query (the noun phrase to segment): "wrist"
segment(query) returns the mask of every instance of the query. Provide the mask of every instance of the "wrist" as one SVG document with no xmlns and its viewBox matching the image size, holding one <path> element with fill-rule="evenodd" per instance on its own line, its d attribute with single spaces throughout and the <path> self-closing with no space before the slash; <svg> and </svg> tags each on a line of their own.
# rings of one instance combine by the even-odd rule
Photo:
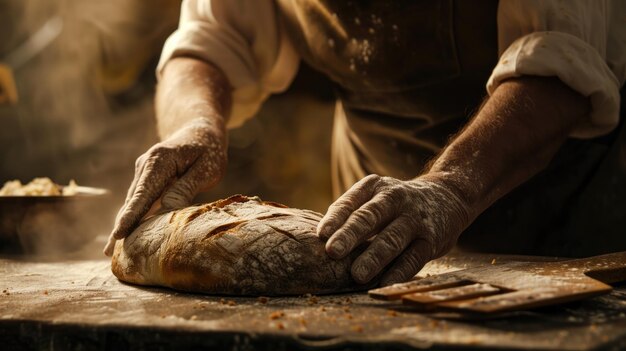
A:
<svg viewBox="0 0 626 351">
<path fill-rule="evenodd" d="M 409 181 L 410 183 L 422 188 L 427 186 L 435 196 L 431 200 L 439 203 L 437 204 L 445 209 L 442 213 L 448 213 L 450 218 L 445 219 L 448 223 L 448 230 L 460 234 L 474 219 L 480 212 L 476 211 L 476 206 L 467 200 L 467 195 L 463 188 L 456 182 L 452 180 L 449 174 L 435 172 L 431 172 L 418 177 Z"/>
</svg>

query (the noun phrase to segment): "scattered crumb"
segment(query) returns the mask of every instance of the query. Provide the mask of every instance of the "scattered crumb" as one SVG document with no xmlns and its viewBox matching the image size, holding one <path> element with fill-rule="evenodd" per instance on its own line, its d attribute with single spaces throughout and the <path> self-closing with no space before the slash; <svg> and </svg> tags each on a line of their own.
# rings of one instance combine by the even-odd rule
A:
<svg viewBox="0 0 626 351">
<path fill-rule="evenodd" d="M 299 319 L 299 321 L 300 325 L 305 326 L 307 325 L 307 321 L 303 318 Z"/>
<path fill-rule="evenodd" d="M 280 322 L 279 321 L 276 325 L 277 328 L 281 330 L 284 330 L 285 328 L 284 324 Z"/>
<path fill-rule="evenodd" d="M 351 298 L 347 297 L 345 300 L 346 305 L 347 304 L 351 304 L 352 302 Z"/>
<path fill-rule="evenodd" d="M 196 315 L 192 315 L 190 318 L 190 320 L 197 320 L 197 316 Z"/>
<path fill-rule="evenodd" d="M 222 297 L 219 301 L 219 303 L 223 305 L 234 306 L 236 305 L 236 302 L 233 300 L 226 300 L 223 298 Z"/>
<path fill-rule="evenodd" d="M 313 305 L 318 303 L 319 302 L 319 298 L 316 296 L 312 295 L 308 297 L 307 302 L 309 305 Z"/>
<path fill-rule="evenodd" d="M 387 313 L 388 316 L 396 317 L 398 315 L 396 311 L 394 310 L 388 310 Z"/>
<path fill-rule="evenodd" d="M 495 265 L 496 263 L 496 258 L 494 258 L 491 262 L 492 265 Z"/>
<path fill-rule="evenodd" d="M 346 312 L 350 312 L 350 307 L 349 306 L 345 306 L 344 308 L 343 306 L 343 311 Z"/>
<path fill-rule="evenodd" d="M 270 319 L 275 320 L 281 318 L 285 316 L 285 313 L 282 311 L 276 311 L 272 313 L 271 313 L 269 317 Z"/>
<path fill-rule="evenodd" d="M 43 293 L 44 295 L 48 295 L 50 293 L 46 290 L 44 290 Z"/>
<path fill-rule="evenodd" d="M 360 325 L 355 325 L 351 327 L 351 330 L 355 332 L 362 333 L 363 331 L 363 327 Z"/>
<path fill-rule="evenodd" d="M 264 304 L 268 303 L 269 299 L 268 297 L 260 296 L 257 298 L 257 302 L 263 304 Z"/>
<path fill-rule="evenodd" d="M 344 318 L 345 316 L 345 318 L 350 320 L 354 318 L 353 317 L 350 313 L 346 313 L 348 314 L 345 314 Z"/>
<path fill-rule="evenodd" d="M 324 312 L 326 311 L 326 308 L 322 306 L 322 307 L 319 308 L 319 311 Z"/>
</svg>

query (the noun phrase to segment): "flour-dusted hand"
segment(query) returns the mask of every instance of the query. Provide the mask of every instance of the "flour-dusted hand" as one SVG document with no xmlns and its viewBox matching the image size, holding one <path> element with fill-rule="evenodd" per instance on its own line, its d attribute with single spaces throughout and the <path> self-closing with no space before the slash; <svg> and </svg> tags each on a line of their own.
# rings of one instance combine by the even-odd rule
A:
<svg viewBox="0 0 626 351">
<path fill-rule="evenodd" d="M 373 237 L 371 244 L 354 262 L 351 269 L 352 275 L 357 283 L 368 283 L 381 272 L 386 271 L 382 277 L 381 284 L 386 285 L 409 280 L 429 261 L 445 254 L 453 247 L 460 233 L 469 223 L 467 207 L 458 195 L 445 185 L 429 180 L 417 179 L 409 181 L 402 181 L 394 178 L 369 175 L 357 183 L 329 207 L 328 211 L 318 226 L 318 233 L 321 238 L 327 239 L 326 248 L 328 254 L 334 258 L 342 258 L 363 242 Z"/>
<path fill-rule="evenodd" d="M 190 205 L 195 195 L 201 191 L 207 190 L 220 180 L 226 167 L 226 142 L 221 132 L 207 121 L 202 119 L 190 121 L 182 128 L 163 141 L 155 145 L 137 159 L 135 166 L 135 175 L 124 204 L 118 213 L 115 224 L 104 253 L 110 256 L 113 252 L 115 241 L 124 238 L 130 234 L 158 200 L 161 199 L 161 209 L 173 209 L 180 208 Z"/>
</svg>

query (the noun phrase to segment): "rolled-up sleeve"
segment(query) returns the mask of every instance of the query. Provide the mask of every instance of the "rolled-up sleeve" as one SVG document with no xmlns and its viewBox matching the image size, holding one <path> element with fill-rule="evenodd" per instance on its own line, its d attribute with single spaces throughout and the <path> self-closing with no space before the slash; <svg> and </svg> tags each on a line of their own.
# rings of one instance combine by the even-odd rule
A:
<svg viewBox="0 0 626 351">
<path fill-rule="evenodd" d="M 500 58 L 487 84 L 487 90 L 491 95 L 503 80 L 524 75 L 547 76 L 555 76 L 572 89 L 589 98 L 591 103 L 591 114 L 576 126 L 570 136 L 581 138 L 592 138 L 609 132 L 619 123 L 620 95 L 619 91 L 626 78 L 626 1 L 594 0 L 500 0 L 498 11 L 498 27 Z"/>
<path fill-rule="evenodd" d="M 286 89 L 294 78 L 298 68 L 299 58 L 282 29 L 273 1 L 269 0 L 184 0 L 182 4 L 181 16 L 178 28 L 165 43 L 157 70 L 158 78 L 169 59 L 180 56 L 192 56 L 209 62 L 221 70 L 226 76 L 231 84 L 233 105 L 228 123 L 229 129 L 239 126 L 256 113 L 262 103 L 270 94 L 280 92 Z"/>
</svg>

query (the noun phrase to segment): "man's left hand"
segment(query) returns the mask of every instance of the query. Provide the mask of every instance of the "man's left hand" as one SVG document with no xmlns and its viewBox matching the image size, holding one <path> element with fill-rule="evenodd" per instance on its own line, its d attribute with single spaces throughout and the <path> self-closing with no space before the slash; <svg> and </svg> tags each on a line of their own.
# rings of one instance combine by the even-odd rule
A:
<svg viewBox="0 0 626 351">
<path fill-rule="evenodd" d="M 362 179 L 331 205 L 318 226 L 318 233 L 321 238 L 327 239 L 326 248 L 327 252 L 332 258 L 339 259 L 344 257 L 366 240 L 373 238 L 371 244 L 353 263 L 351 273 L 356 283 L 365 284 L 384 271 L 381 281 L 382 286 L 409 280 L 429 261 L 445 254 L 454 246 L 460 233 L 469 223 L 467 206 L 453 190 L 440 182 L 418 178 L 414 180 L 404 181 L 389 177 L 371 175 Z"/>
</svg>

